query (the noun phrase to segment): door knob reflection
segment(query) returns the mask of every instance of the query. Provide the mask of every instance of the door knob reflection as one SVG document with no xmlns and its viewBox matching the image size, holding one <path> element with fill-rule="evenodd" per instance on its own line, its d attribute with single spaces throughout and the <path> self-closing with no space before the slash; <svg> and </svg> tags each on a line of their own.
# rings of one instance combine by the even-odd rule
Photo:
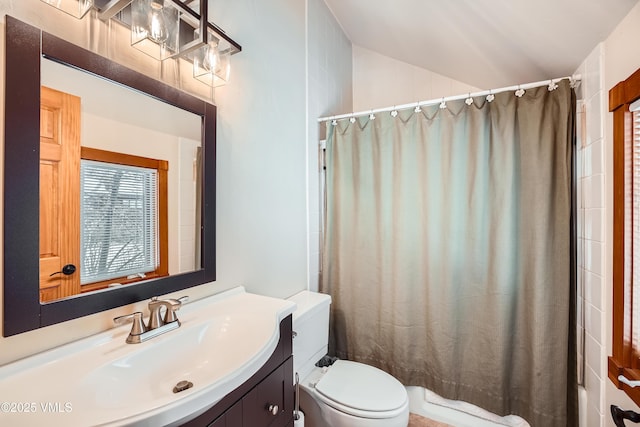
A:
<svg viewBox="0 0 640 427">
<path fill-rule="evenodd" d="M 57 274 L 71 275 L 72 274 L 76 271 L 76 266 L 72 264 L 68 264 L 64 266 L 63 266 L 61 271 L 55 272 L 50 274 L 50 276 L 53 276 Z"/>
</svg>

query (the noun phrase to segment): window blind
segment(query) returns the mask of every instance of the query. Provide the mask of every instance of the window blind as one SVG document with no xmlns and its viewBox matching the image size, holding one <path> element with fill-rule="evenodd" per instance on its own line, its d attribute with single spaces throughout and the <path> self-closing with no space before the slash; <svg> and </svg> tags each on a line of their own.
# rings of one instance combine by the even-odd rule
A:
<svg viewBox="0 0 640 427">
<path fill-rule="evenodd" d="M 632 129 L 633 133 L 632 148 L 633 146 L 632 181 L 632 223 L 631 228 L 632 232 L 631 255 L 632 259 L 630 276 L 626 276 L 632 278 L 632 287 L 633 291 L 631 296 L 632 300 L 633 315 L 631 335 L 632 335 L 632 347 L 637 358 L 640 353 L 640 105 L 639 104 L 633 113 Z"/>
<path fill-rule="evenodd" d="M 152 169 L 86 160 L 81 160 L 81 283 L 84 284 L 153 271 L 157 268 L 159 256 L 158 241 L 158 220 L 157 171 Z"/>
</svg>

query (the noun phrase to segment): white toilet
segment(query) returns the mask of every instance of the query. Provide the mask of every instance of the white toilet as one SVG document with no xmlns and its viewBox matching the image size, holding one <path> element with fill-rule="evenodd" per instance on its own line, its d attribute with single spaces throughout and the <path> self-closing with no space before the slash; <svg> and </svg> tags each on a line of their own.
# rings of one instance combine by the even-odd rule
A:
<svg viewBox="0 0 640 427">
<path fill-rule="evenodd" d="M 329 321 L 330 296 L 318 293 L 303 291 L 288 299 L 298 304 L 293 316 L 293 325 L 294 335 L 293 344 L 294 372 L 298 373 L 300 384 L 300 406 L 305 415 L 305 427 L 407 427 L 409 416 L 409 402 L 406 389 L 396 378 L 377 368 L 357 362 L 339 360 L 329 367 L 323 368 L 316 367 L 315 363 L 327 353 Z"/>
</svg>

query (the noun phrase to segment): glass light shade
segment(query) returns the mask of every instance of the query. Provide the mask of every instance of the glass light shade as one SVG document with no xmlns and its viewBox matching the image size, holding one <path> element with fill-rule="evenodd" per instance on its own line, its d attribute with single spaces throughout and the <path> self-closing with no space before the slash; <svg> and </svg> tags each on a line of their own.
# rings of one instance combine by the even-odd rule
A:
<svg viewBox="0 0 640 427">
<path fill-rule="evenodd" d="M 44 2 L 62 11 L 79 19 L 83 17 L 90 9 L 93 5 L 93 0 L 41 0 Z"/>
<path fill-rule="evenodd" d="M 179 19 L 180 13 L 171 0 L 133 0 L 131 3 L 131 45 L 143 52 L 159 60 L 163 60 L 175 56 L 178 52 L 179 43 L 178 38 Z"/>
<path fill-rule="evenodd" d="M 230 49 L 222 47 L 220 42 L 216 40 L 211 42 L 195 51 L 193 58 L 194 74 L 195 78 L 212 87 L 222 86 L 228 82 L 230 74 Z"/>
</svg>

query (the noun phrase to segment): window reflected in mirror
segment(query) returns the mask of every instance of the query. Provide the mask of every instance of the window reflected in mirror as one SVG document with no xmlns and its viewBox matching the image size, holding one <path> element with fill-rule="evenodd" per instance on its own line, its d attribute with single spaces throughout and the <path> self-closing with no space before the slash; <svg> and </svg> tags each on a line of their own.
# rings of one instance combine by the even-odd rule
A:
<svg viewBox="0 0 640 427">
<path fill-rule="evenodd" d="M 81 151 L 80 170 L 80 233 L 81 291 L 85 292 L 133 283 L 150 278 L 167 276 L 167 178 L 168 162 L 84 147 Z"/>
</svg>

